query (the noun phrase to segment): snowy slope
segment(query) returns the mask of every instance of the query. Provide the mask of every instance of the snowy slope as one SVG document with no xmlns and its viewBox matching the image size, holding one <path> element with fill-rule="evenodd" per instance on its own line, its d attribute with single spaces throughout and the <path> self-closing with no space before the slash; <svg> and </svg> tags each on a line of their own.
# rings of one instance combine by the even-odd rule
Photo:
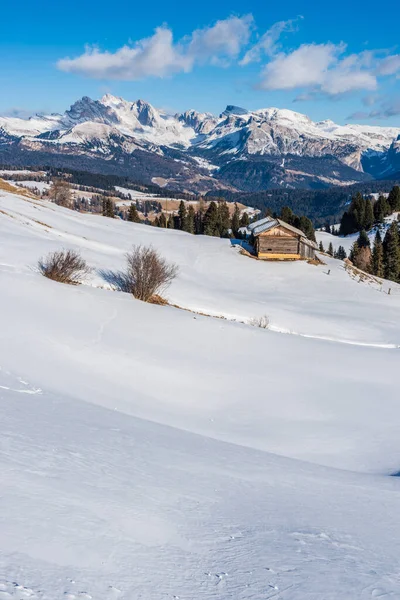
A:
<svg viewBox="0 0 400 600">
<path fill-rule="evenodd" d="M 365 284 L 354 283 L 338 261 L 328 261 L 331 271 L 303 263 L 271 264 L 251 260 L 230 247 L 229 241 L 200 237 L 75 213 L 48 203 L 2 193 L 0 197 L 0 282 L 0 399 L 1 415 L 0 598 L 132 600 L 137 598 L 228 599 L 280 598 L 284 600 L 400 597 L 400 579 L 398 573 L 400 480 L 386 476 L 400 469 L 398 390 L 393 377 L 398 368 L 400 288 L 391 297 Z M 119 269 L 125 249 L 138 242 L 151 243 L 181 266 L 180 274 L 169 290 L 169 299 L 186 307 L 242 319 L 267 313 L 276 329 L 291 329 L 293 324 L 309 338 L 258 329 L 242 323 L 212 318 L 173 308 L 142 304 L 125 294 L 94 287 L 102 283 L 98 272 L 85 286 L 69 287 L 46 280 L 32 269 L 38 256 L 63 245 L 78 247 L 92 266 Z M 318 335 L 334 337 L 336 341 L 316 339 Z"/>
</svg>

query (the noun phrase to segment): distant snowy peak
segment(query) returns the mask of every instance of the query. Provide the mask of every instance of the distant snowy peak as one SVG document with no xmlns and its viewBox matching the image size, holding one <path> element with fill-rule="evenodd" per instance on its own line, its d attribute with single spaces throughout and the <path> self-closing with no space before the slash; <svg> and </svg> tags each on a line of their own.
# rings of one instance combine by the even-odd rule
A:
<svg viewBox="0 0 400 600">
<path fill-rule="evenodd" d="M 200 113 L 194 110 L 188 110 L 181 114 L 176 114 L 175 117 L 178 121 L 183 123 L 187 126 L 191 128 L 198 134 L 207 134 L 211 132 L 214 128 L 218 122 L 218 120 L 215 116 L 210 113 Z"/>
<path fill-rule="evenodd" d="M 232 115 L 245 115 L 249 114 L 249 111 L 243 108 L 237 106 L 231 105 L 227 105 L 226 109 L 222 112 L 221 117 L 221 118 L 225 116 Z"/>
<path fill-rule="evenodd" d="M 225 178 L 226 184 L 245 190 L 252 186 L 251 179 L 258 179 L 257 188 L 288 186 L 293 187 L 313 184 L 325 186 L 352 183 L 370 178 L 386 177 L 399 170 L 399 142 L 400 128 L 362 125 L 339 125 L 330 120 L 314 122 L 306 115 L 291 110 L 272 107 L 252 111 L 231 104 L 218 116 L 193 110 L 171 115 L 141 99 L 132 102 L 106 93 L 100 100 L 94 100 L 86 96 L 78 100 L 62 115 L 37 115 L 28 119 L 0 117 L 0 150 L 14 146 L 16 153 L 20 150 L 34 152 L 58 152 L 57 162 L 63 162 L 63 153 L 102 157 L 106 155 L 120 167 L 137 148 L 157 155 L 157 159 L 147 171 L 143 165 L 151 159 L 148 155 L 140 167 L 149 178 L 160 177 L 161 164 L 158 157 L 163 156 L 170 161 L 164 173 L 176 172 L 179 163 L 179 180 L 173 183 L 184 189 L 196 189 L 203 177 Z M 192 173 L 193 168 L 200 169 L 196 176 Z"/>
</svg>

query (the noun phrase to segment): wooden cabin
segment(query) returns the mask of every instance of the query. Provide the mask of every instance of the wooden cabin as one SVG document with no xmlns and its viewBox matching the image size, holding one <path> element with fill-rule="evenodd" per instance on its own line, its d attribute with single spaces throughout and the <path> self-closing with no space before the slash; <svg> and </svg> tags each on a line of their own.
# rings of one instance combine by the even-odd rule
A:
<svg viewBox="0 0 400 600">
<path fill-rule="evenodd" d="M 249 225 L 248 229 L 253 238 L 256 255 L 260 258 L 266 260 L 289 260 L 314 259 L 317 248 L 317 244 L 306 237 L 305 233 L 280 219 L 274 219 L 270 217 L 266 217 Z"/>
</svg>

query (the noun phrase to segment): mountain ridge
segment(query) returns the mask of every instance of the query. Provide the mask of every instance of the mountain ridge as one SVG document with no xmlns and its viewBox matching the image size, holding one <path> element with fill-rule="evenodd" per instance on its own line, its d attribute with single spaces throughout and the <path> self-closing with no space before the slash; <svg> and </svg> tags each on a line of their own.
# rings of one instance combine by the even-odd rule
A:
<svg viewBox="0 0 400 600">
<path fill-rule="evenodd" d="M 339 125 L 330 120 L 314 122 L 308 116 L 288 109 L 264 108 L 252 111 L 229 104 L 219 116 L 199 112 L 193 109 L 173 115 L 157 109 L 144 100 L 129 101 L 106 93 L 99 101 L 85 96 L 78 100 L 62 114 L 38 115 L 25 119 L 10 117 L 0 117 L 0 158 L 4 160 L 4 155 L 17 159 L 23 155 L 40 155 L 42 163 L 46 155 L 59 166 L 66 166 L 67 157 L 94 164 L 98 168 L 107 162 L 112 172 L 142 177 L 143 173 L 136 173 L 138 153 L 145 152 L 148 161 L 147 181 L 162 178 L 164 187 L 196 192 L 204 192 L 222 188 L 257 191 L 273 187 L 314 189 L 354 183 L 389 176 L 400 169 L 400 128 L 363 125 Z M 160 159 L 165 165 L 160 169 Z"/>
</svg>

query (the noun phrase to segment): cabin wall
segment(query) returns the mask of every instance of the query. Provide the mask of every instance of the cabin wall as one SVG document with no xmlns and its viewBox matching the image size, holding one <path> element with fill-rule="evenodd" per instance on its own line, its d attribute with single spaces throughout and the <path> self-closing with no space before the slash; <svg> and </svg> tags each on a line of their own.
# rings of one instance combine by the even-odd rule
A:
<svg viewBox="0 0 400 600">
<path fill-rule="evenodd" d="M 257 252 L 260 254 L 287 254 L 296 255 L 300 253 L 299 248 L 299 241 L 295 238 L 287 236 L 258 236 L 258 243 Z"/>
<path fill-rule="evenodd" d="M 315 249 L 309 245 L 304 243 L 305 242 L 300 242 L 300 254 L 302 258 L 309 259 L 315 259 Z"/>
</svg>

